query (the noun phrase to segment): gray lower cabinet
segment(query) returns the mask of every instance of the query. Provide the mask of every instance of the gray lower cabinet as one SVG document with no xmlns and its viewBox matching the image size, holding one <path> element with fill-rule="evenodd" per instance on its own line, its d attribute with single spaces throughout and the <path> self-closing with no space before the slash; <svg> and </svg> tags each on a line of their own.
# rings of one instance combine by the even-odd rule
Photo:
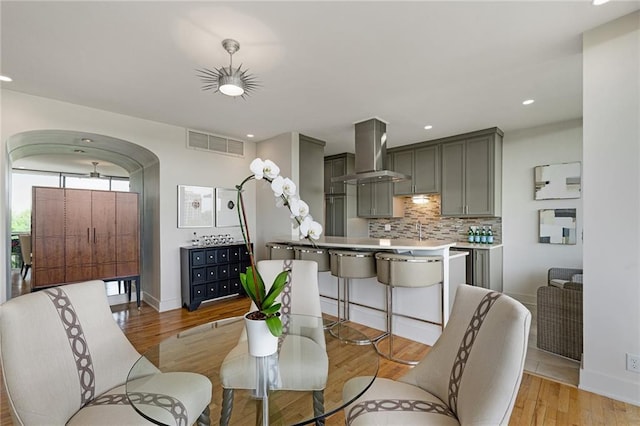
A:
<svg viewBox="0 0 640 426">
<path fill-rule="evenodd" d="M 441 147 L 441 216 L 459 217 L 501 216 L 502 154 L 502 133 L 495 129 L 484 135 L 480 134 L 459 141 L 443 143 Z"/>
<path fill-rule="evenodd" d="M 324 236 L 346 236 L 347 207 L 346 202 L 347 197 L 343 195 L 344 196 L 331 196 L 325 197 L 325 223 Z"/>
<path fill-rule="evenodd" d="M 411 176 L 411 181 L 399 182 L 394 184 L 394 195 L 408 195 L 436 193 L 440 191 L 440 173 L 439 166 L 440 162 L 439 145 L 434 145 L 425 147 L 407 150 L 398 151 L 394 151 L 392 155 L 394 171 L 403 173 Z"/>
<path fill-rule="evenodd" d="M 503 251 L 501 247 L 490 249 L 472 249 L 470 254 L 473 261 L 473 285 L 501 292 L 503 291 Z"/>
<path fill-rule="evenodd" d="M 403 217 L 403 212 L 401 200 L 393 198 L 393 183 L 389 182 L 376 182 L 374 183 L 365 183 L 357 185 L 357 213 L 358 217 L 373 218 Z"/>
<path fill-rule="evenodd" d="M 234 244 L 234 245 L 203 247 L 180 247 L 181 269 L 181 289 L 183 306 L 190 311 L 196 310 L 203 301 L 221 298 L 236 294 L 244 294 L 238 274 L 245 271 L 250 264 L 249 254 L 244 244 Z"/>
</svg>

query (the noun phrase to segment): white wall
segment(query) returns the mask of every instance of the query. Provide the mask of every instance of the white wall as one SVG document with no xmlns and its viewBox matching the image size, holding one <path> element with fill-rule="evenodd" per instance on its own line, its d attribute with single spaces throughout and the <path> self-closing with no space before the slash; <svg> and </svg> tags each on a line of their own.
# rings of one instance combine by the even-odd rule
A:
<svg viewBox="0 0 640 426">
<path fill-rule="evenodd" d="M 272 191 L 265 181 L 255 182 L 257 207 L 259 211 L 256 219 L 257 237 L 254 242 L 255 250 L 258 259 L 266 259 L 265 243 L 281 237 L 290 237 L 298 233 L 292 229 L 289 213 L 275 207 L 275 198 Z M 268 159 L 276 163 L 280 169 L 280 175 L 292 179 L 296 184 L 299 180 L 298 162 L 299 156 L 299 133 L 292 132 L 279 135 L 267 140 L 262 141 L 257 144 L 257 156 L 264 160 Z"/>
<path fill-rule="evenodd" d="M 581 388 L 640 406 L 640 374 L 625 370 L 625 353 L 640 354 L 640 118 L 640 12 L 636 12 L 585 33 L 583 39 L 583 99 L 584 219 L 584 355 L 580 381 Z"/>
<path fill-rule="evenodd" d="M 216 187 L 232 188 L 249 174 L 249 163 L 255 156 L 255 143 L 245 144 L 245 157 L 241 158 L 187 149 L 185 141 L 185 129 L 178 127 L 72 104 L 6 90 L 2 90 L 2 126 L 1 133 L 3 152 L 0 163 L 0 176 L 4 176 L 7 168 L 6 151 L 6 141 L 12 135 L 29 130 L 58 129 L 83 131 L 110 136 L 128 141 L 144 147 L 155 153 L 159 159 L 160 178 L 158 183 L 159 211 L 153 212 L 160 238 L 155 247 L 160 249 L 159 259 L 160 274 L 150 282 L 143 283 L 143 289 L 148 292 L 149 301 L 162 311 L 181 307 L 179 251 L 181 245 L 188 244 L 194 231 L 200 234 L 230 233 L 230 228 L 177 229 L 177 185 L 182 184 Z M 255 198 L 251 192 L 247 199 L 247 210 L 250 222 L 255 224 Z M 0 231 L 0 240 L 6 241 L 8 237 L 4 227 Z M 7 209 L 2 209 L 0 220 L 6 222 Z M 145 189 L 145 197 L 153 196 L 146 192 L 152 188 Z M 232 228 L 237 237 L 239 228 Z M 143 253 L 143 257 L 147 260 L 149 253 Z"/>
<path fill-rule="evenodd" d="M 504 292 L 527 304 L 535 304 L 537 288 L 546 284 L 546 273 L 551 266 L 582 268 L 582 242 L 581 235 L 583 221 L 582 206 L 582 199 L 542 200 L 534 200 L 534 167 L 541 165 L 582 161 L 582 123 L 580 119 L 506 133 L 503 142 L 503 189 L 502 224 L 504 251 L 503 285 Z M 538 210 L 548 208 L 576 208 L 577 232 L 578 239 L 576 245 L 538 244 L 539 221 Z"/>
</svg>

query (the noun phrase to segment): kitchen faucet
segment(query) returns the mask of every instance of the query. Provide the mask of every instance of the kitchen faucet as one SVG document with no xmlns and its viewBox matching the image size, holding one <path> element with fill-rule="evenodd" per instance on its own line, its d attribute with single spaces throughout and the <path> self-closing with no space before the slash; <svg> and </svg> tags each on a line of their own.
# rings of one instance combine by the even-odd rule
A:
<svg viewBox="0 0 640 426">
<path fill-rule="evenodd" d="M 418 221 L 415 226 L 417 231 L 418 231 L 419 237 L 419 241 L 422 241 L 422 224 Z"/>
</svg>

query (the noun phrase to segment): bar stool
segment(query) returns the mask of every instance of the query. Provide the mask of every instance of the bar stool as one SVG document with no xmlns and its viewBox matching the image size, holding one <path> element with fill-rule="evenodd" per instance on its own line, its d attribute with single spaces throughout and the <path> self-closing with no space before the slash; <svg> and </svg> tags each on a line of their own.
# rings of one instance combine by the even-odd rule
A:
<svg viewBox="0 0 640 426">
<path fill-rule="evenodd" d="M 421 288 L 443 283 L 443 256 L 416 256 L 409 254 L 399 254 L 384 252 L 380 252 L 375 254 L 378 282 L 387 285 L 386 300 L 386 333 L 380 338 L 374 342 L 374 347 L 379 354 L 392 361 L 410 365 L 418 364 L 418 361 L 405 360 L 394 356 L 393 351 L 393 291 L 394 287 Z M 444 321 L 438 323 L 401 314 L 394 315 L 439 325 L 443 328 Z M 387 354 L 382 352 L 378 346 L 385 338 L 389 339 Z M 443 318 L 444 308 L 441 297 L 441 318 Z"/>
<path fill-rule="evenodd" d="M 292 246 L 286 244 L 275 242 L 270 242 L 265 244 L 268 254 L 270 260 L 282 260 L 293 259 L 295 258 L 295 254 Z"/>
<path fill-rule="evenodd" d="M 318 272 L 325 272 L 330 271 L 330 258 L 328 249 L 305 246 L 293 246 L 295 259 L 315 261 L 318 265 Z M 326 330 L 337 323 L 336 321 L 325 320 L 323 325 Z"/>
<path fill-rule="evenodd" d="M 370 252 L 343 250 L 329 250 L 331 275 L 338 277 L 338 320 L 334 326 L 330 329 L 330 333 L 335 337 L 343 341 L 356 344 L 370 344 L 374 339 L 362 339 L 349 336 L 350 327 L 342 327 L 342 323 L 349 321 L 349 285 L 351 279 L 371 278 L 376 276 L 376 267 L 375 263 L 374 252 Z M 342 312 L 344 317 L 341 317 L 340 302 L 340 279 L 343 278 L 343 298 L 342 296 L 343 307 Z"/>
<path fill-rule="evenodd" d="M 294 254 L 294 259 L 304 260 L 308 260 L 315 261 L 318 265 L 318 272 L 323 272 L 330 271 L 330 261 L 329 250 L 327 249 L 310 247 L 306 246 L 293 246 Z"/>
</svg>

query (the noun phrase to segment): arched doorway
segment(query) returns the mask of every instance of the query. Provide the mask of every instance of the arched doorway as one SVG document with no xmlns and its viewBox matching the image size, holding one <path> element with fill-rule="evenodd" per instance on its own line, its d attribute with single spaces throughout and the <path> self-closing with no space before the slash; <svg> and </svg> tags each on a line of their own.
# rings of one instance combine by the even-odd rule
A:
<svg viewBox="0 0 640 426">
<path fill-rule="evenodd" d="M 159 207 L 159 159 L 153 152 L 132 142 L 104 135 L 70 130 L 59 130 L 48 129 L 23 132 L 11 136 L 7 141 L 7 173 L 10 177 L 13 162 L 30 156 L 59 155 L 77 156 L 81 154 L 91 158 L 100 159 L 114 164 L 129 172 L 130 190 L 140 194 L 141 254 L 141 289 L 145 291 L 146 283 L 159 282 L 159 240 L 159 222 L 157 218 Z M 5 293 L 7 299 L 11 297 L 11 268 L 8 266 Z M 10 223 L 7 223 L 7 235 L 11 234 Z M 5 199 L 10 199 L 11 193 Z"/>
</svg>

